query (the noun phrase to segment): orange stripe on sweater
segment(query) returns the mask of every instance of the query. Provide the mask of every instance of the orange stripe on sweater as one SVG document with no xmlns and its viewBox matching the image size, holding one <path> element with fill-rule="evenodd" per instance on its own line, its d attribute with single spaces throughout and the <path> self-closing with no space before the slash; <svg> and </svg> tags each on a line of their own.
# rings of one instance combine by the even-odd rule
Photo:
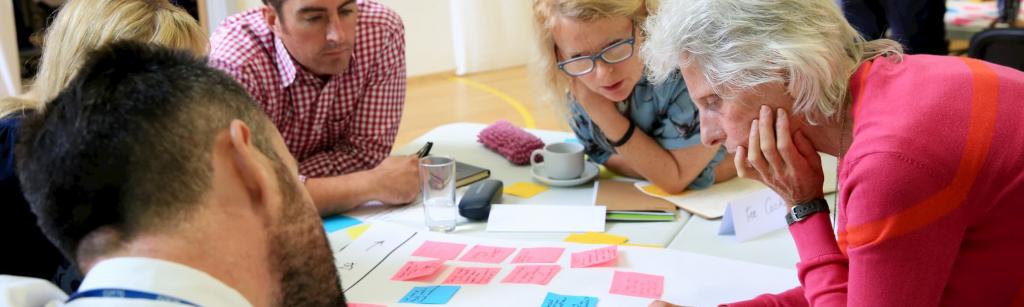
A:
<svg viewBox="0 0 1024 307">
<path fill-rule="evenodd" d="M 873 244 L 920 229 L 947 215 L 963 204 L 983 167 L 991 145 L 996 123 L 998 107 L 998 76 L 983 62 L 965 58 L 964 61 L 972 73 L 972 85 L 971 108 L 965 145 L 959 164 L 952 182 L 937 193 L 901 212 L 873 222 L 846 227 L 846 234 L 840 233 L 840 240 L 845 239 L 851 247 Z"/>
<path fill-rule="evenodd" d="M 853 103 L 853 108 L 852 118 L 856 119 L 860 113 L 863 103 L 859 103 L 861 99 L 863 99 L 866 86 L 865 86 L 873 61 L 867 61 L 862 64 L 863 67 L 858 81 L 858 92 L 856 93 L 856 97 L 857 101 Z"/>
</svg>

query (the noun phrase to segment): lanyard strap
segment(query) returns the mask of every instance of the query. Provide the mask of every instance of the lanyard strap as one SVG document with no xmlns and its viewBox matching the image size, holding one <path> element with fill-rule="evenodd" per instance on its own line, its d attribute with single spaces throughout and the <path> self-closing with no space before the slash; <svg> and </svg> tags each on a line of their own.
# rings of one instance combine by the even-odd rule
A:
<svg viewBox="0 0 1024 307">
<path fill-rule="evenodd" d="M 107 288 L 103 288 L 99 289 L 94 289 L 81 292 L 77 292 L 71 295 L 67 301 L 69 303 L 77 299 L 84 298 L 117 298 L 138 299 L 142 299 L 159 301 L 175 303 L 195 307 L 200 307 L 200 306 L 182 299 L 170 296 L 148 292 L 125 289 Z"/>
</svg>

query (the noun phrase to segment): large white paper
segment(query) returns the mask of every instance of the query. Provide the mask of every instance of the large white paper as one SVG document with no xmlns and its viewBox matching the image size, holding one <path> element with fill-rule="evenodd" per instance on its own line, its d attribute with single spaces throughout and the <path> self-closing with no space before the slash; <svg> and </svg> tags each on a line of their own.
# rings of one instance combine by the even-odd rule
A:
<svg viewBox="0 0 1024 307">
<path fill-rule="evenodd" d="M 646 194 L 664 199 L 693 214 L 706 219 L 714 219 L 721 218 L 726 212 L 728 202 L 743 195 L 766 188 L 766 186 L 757 181 L 740 178 L 736 178 L 721 183 L 717 183 L 706 189 L 698 190 L 689 190 L 680 194 L 670 195 L 656 194 L 644 189 L 653 185 L 648 182 L 638 182 L 634 185 Z M 824 180 L 822 188 L 825 194 L 837 191 L 837 172 L 838 162 L 836 158 L 825 154 L 819 154 L 822 161 Z M 724 163 L 732 163 L 728 161 Z"/>
<path fill-rule="evenodd" d="M 661 299 L 674 304 L 688 306 L 709 306 L 748 299 L 764 293 L 777 293 L 793 288 L 799 284 L 795 270 L 791 270 L 680 251 L 640 247 L 618 246 L 618 263 L 613 267 L 570 269 L 571 253 L 594 249 L 593 245 L 558 242 L 532 242 L 489 239 L 415 230 L 387 223 L 374 223 L 363 235 L 335 255 L 339 264 L 354 263 L 354 267 L 372 266 L 371 271 L 357 270 L 341 271 L 342 284 L 347 298 L 352 301 L 393 306 L 417 306 L 396 303 L 414 286 L 427 286 L 439 283 L 451 272 L 450 268 L 434 283 L 391 281 L 391 277 L 409 260 L 427 260 L 410 255 L 426 241 L 507 247 L 519 249 L 526 247 L 565 247 L 563 255 L 555 264 L 563 268 L 547 285 L 499 283 L 517 266 L 508 260 L 498 264 L 483 264 L 451 260 L 445 263 L 449 266 L 497 267 L 502 270 L 486 285 L 463 286 L 446 306 L 539 306 L 548 292 L 597 297 L 600 301 L 598 306 L 647 306 L 652 299 L 611 294 L 609 290 L 615 270 L 664 276 L 664 293 Z M 390 244 L 401 240 L 405 242 L 396 247 Z M 379 253 L 378 249 L 388 249 L 390 253 Z"/>
<path fill-rule="evenodd" d="M 735 234 L 737 240 L 741 242 L 747 241 L 787 226 L 785 222 L 786 208 L 785 201 L 770 189 L 764 189 L 746 195 L 738 199 L 728 202 L 727 209 L 719 230 L 719 235 L 728 235 Z"/>
<path fill-rule="evenodd" d="M 492 205 L 487 224 L 487 231 L 496 232 L 605 232 L 605 225 L 606 207 L 602 206 L 543 205 Z"/>
</svg>

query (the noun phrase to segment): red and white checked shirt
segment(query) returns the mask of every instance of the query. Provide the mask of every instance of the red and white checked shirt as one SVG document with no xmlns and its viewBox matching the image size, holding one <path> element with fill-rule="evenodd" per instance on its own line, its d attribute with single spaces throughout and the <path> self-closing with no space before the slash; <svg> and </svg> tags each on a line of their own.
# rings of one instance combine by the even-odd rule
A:
<svg viewBox="0 0 1024 307">
<path fill-rule="evenodd" d="M 406 73 L 404 27 L 400 18 L 394 11 L 376 2 L 361 0 L 357 2 L 358 12 L 353 58 L 348 69 L 325 82 L 293 60 L 283 44 L 268 27 L 260 9 L 254 9 L 227 18 L 211 37 L 210 65 L 226 72 L 241 83 L 267 114 L 282 134 L 289 149 L 299 162 L 299 174 L 311 177 L 334 176 L 374 168 L 389 155 L 398 130 L 404 104 L 406 89 Z"/>
</svg>

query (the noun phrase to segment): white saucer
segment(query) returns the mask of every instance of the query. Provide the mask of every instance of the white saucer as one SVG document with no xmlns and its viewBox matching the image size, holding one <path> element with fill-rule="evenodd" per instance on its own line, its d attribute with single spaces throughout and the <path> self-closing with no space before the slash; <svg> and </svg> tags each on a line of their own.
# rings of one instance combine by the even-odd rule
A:
<svg viewBox="0 0 1024 307">
<path fill-rule="evenodd" d="M 585 162 L 584 170 L 580 177 L 569 179 L 553 179 L 538 173 L 538 167 L 531 168 L 532 177 L 536 180 L 551 186 L 566 187 L 580 185 L 589 182 L 599 175 L 599 168 L 595 163 L 589 162 Z"/>
</svg>

